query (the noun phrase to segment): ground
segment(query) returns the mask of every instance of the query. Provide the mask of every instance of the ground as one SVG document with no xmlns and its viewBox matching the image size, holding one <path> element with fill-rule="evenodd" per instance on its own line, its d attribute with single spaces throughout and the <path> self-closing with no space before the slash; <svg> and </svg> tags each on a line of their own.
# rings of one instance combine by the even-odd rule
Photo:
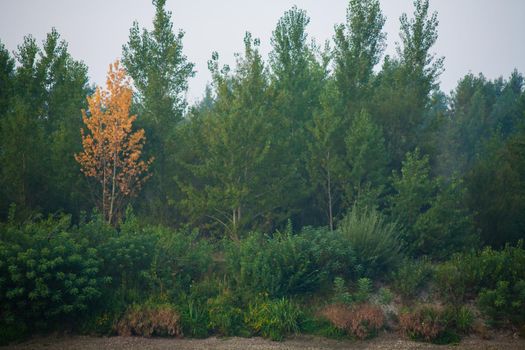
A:
<svg viewBox="0 0 525 350">
<path fill-rule="evenodd" d="M 219 349 L 260 350 L 264 349 L 287 350 L 303 349 L 307 350 L 334 349 L 352 349 L 361 350 L 368 349 L 372 350 L 389 349 L 409 350 L 420 349 L 493 350 L 491 349 L 520 350 L 525 349 L 525 339 L 518 339 L 510 335 L 496 337 L 490 340 L 484 340 L 478 337 L 469 337 L 465 339 L 458 345 L 443 346 L 409 341 L 392 334 L 384 334 L 370 341 L 351 341 L 347 340 L 341 341 L 309 336 L 299 336 L 290 338 L 283 342 L 275 342 L 259 338 L 224 338 L 192 339 L 149 338 L 133 337 L 103 337 L 81 336 L 58 336 L 38 337 L 22 343 L 12 345 L 5 348 L 21 350 L 63 350 L 67 349 L 84 350 L 114 349 L 118 350 L 131 349 L 161 350 L 168 349 L 188 350 L 205 349 Z"/>
</svg>

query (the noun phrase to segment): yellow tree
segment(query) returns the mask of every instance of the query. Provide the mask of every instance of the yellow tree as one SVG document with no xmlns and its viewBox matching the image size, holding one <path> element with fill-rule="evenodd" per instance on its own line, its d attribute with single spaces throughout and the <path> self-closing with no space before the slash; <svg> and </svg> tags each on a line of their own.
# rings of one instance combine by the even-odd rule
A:
<svg viewBox="0 0 525 350">
<path fill-rule="evenodd" d="M 94 178 L 102 188 L 92 192 L 97 204 L 107 221 L 111 224 L 115 224 L 115 219 L 122 209 L 126 200 L 135 195 L 140 189 L 142 185 L 149 177 L 148 168 L 154 158 L 145 161 L 141 159 L 141 155 L 145 140 L 145 134 L 143 129 L 132 131 L 132 124 L 136 119 L 136 115 L 130 115 L 130 109 L 132 98 L 132 92 L 126 72 L 120 65 L 118 60 L 110 64 L 106 84 L 106 89 L 97 88 L 94 94 L 87 98 L 89 111 L 82 110 L 83 120 L 88 132 L 81 128 L 83 151 L 75 155 L 75 159 L 80 163 L 82 171 L 87 177 Z"/>
</svg>

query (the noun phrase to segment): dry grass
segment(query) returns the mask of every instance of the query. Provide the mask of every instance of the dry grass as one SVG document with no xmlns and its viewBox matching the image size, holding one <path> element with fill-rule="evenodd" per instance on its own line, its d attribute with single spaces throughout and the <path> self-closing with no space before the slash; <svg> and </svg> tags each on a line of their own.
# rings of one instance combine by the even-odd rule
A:
<svg viewBox="0 0 525 350">
<path fill-rule="evenodd" d="M 115 326 L 117 334 L 125 336 L 135 335 L 149 337 L 154 336 L 181 336 L 180 316 L 172 306 L 167 304 L 150 306 L 140 305 L 142 306 L 135 305 L 129 308 L 124 315 Z"/>
<path fill-rule="evenodd" d="M 420 340 L 431 341 L 437 338 L 438 335 L 445 330 L 445 326 L 442 320 L 442 310 L 440 307 L 433 305 L 423 305 L 412 311 L 402 313 L 399 317 L 399 325 L 403 334 L 413 339 Z"/>
<path fill-rule="evenodd" d="M 367 303 L 355 305 L 350 307 L 342 304 L 333 304 L 326 307 L 319 313 L 331 322 L 337 328 L 345 330 L 348 334 L 356 337 L 359 339 L 365 339 L 375 335 L 384 326 L 385 320 L 383 312 L 379 307 Z"/>
</svg>

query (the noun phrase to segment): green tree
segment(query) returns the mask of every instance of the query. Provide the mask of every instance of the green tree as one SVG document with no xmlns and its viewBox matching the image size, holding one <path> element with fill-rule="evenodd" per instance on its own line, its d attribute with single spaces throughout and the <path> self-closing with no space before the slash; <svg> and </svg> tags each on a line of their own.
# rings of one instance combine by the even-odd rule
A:
<svg viewBox="0 0 525 350">
<path fill-rule="evenodd" d="M 409 253 L 415 256 L 427 255 L 439 259 L 447 258 L 454 252 L 477 246 L 478 240 L 473 227 L 473 218 L 465 202 L 465 195 L 466 187 L 460 179 L 454 177 L 447 182 L 442 179 L 431 177 L 430 166 L 428 154 L 422 157 L 418 148 L 416 150 L 407 154 L 401 170 L 401 176 L 394 173 L 393 182 L 395 193 L 390 199 L 392 218 L 403 226 L 402 238 Z"/>
<path fill-rule="evenodd" d="M 336 26 L 334 35 L 335 49 L 333 53 L 334 65 L 334 74 L 343 105 L 342 112 L 349 117 L 359 112 L 369 91 L 369 84 L 373 73 L 373 69 L 379 62 L 385 47 L 386 35 L 383 31 L 385 20 L 380 8 L 379 0 L 350 0 L 347 10 L 346 23 Z"/>
<path fill-rule="evenodd" d="M 374 124 L 366 110 L 362 110 L 353 121 L 352 126 L 345 139 L 346 147 L 346 154 L 345 161 L 347 162 L 349 170 L 346 175 L 345 182 L 345 200 L 352 206 L 355 201 L 370 207 L 369 209 L 376 209 L 378 205 L 378 198 L 384 190 L 387 178 L 387 166 L 388 160 L 381 128 Z"/>
<path fill-rule="evenodd" d="M 9 99 L 5 114 L 0 120 L 1 148 L 0 156 L 3 166 L 0 172 L 0 181 L 6 189 L 4 206 L 12 202 L 18 204 L 20 216 L 36 209 L 51 212 L 61 209 L 77 212 L 81 208 L 79 200 L 83 189 L 80 174 L 73 158 L 73 153 L 81 147 L 77 137 L 81 122 L 80 110 L 85 104 L 85 97 L 89 90 L 87 86 L 87 66 L 73 59 L 67 51 L 67 45 L 54 28 L 47 36 L 41 50 L 32 36 L 25 37 L 16 54 L 18 65 L 14 73 L 12 85 L 12 95 Z"/>
<path fill-rule="evenodd" d="M 215 100 L 213 107 L 209 112 L 192 117 L 182 128 L 187 136 L 182 143 L 185 149 L 180 157 L 185 176 L 178 177 L 178 182 L 184 197 L 179 203 L 183 212 L 187 214 L 190 223 L 219 232 L 223 232 L 235 240 L 246 230 L 260 226 L 270 229 L 287 215 L 286 188 L 290 174 L 294 174 L 294 168 L 279 159 L 283 151 L 278 142 L 278 124 L 269 109 L 268 97 L 269 81 L 267 71 L 258 50 L 259 41 L 247 33 L 244 40 L 245 46 L 244 56 L 239 56 L 235 72 L 231 74 L 228 68 L 219 69 L 218 55 L 214 54 L 209 64 L 214 78 Z"/>
<path fill-rule="evenodd" d="M 2 89 L 0 89 L 0 118 L 6 114 L 9 106 L 10 98 L 12 97 L 13 91 L 15 67 L 15 62 L 2 42 L 0 40 L 0 86 L 2 86 Z"/>
<path fill-rule="evenodd" d="M 436 121 L 431 119 L 437 114 L 428 113 L 432 106 L 432 98 L 438 90 L 438 78 L 443 69 L 443 58 L 436 58 L 431 50 L 437 39 L 437 30 L 438 22 L 436 13 L 429 14 L 429 0 L 415 0 L 414 5 L 414 11 L 412 19 L 405 14 L 400 17 L 401 28 L 400 32 L 401 42 L 397 48 L 398 57 L 386 57 L 381 70 L 374 83 L 374 92 L 370 109 L 371 114 L 384 131 L 386 146 L 390 156 L 391 164 L 394 169 L 399 169 L 405 154 L 417 147 L 428 146 L 426 142 Z M 428 153 L 428 149 L 423 150 Z"/>
<path fill-rule="evenodd" d="M 400 33 L 401 41 L 401 46 L 397 48 L 400 59 L 406 71 L 408 81 L 413 85 L 413 93 L 416 93 L 421 104 L 420 108 L 424 108 L 428 101 L 431 91 L 437 87 L 437 80 L 443 69 L 443 57 L 436 58 L 436 54 L 429 52 L 437 41 L 438 35 L 437 27 L 439 23 L 436 12 L 429 14 L 429 0 L 414 0 L 414 17 L 409 19 L 407 15 L 403 13 L 400 19 L 401 29 Z"/>
<path fill-rule="evenodd" d="M 150 182 L 145 186 L 139 208 L 155 219 L 165 222 L 173 216 L 168 204 L 175 201 L 173 174 L 176 170 L 173 163 L 168 161 L 167 150 L 173 148 L 177 142 L 174 138 L 176 125 L 181 121 L 186 107 L 185 94 L 188 87 L 188 79 L 194 75 L 193 64 L 189 62 L 183 51 L 183 42 L 184 32 L 180 30 L 174 34 L 171 18 L 171 12 L 165 10 L 165 0 L 152 0 L 155 7 L 155 14 L 152 31 L 140 30 L 136 21 L 131 28 L 128 43 L 123 46 L 123 55 L 122 61 L 128 73 L 133 79 L 136 90 L 136 107 L 141 118 L 137 123 L 139 127 L 144 128 L 148 137 L 148 143 L 144 150 L 147 157 L 154 156 L 155 162 L 152 167 L 153 176 Z"/>
<path fill-rule="evenodd" d="M 341 196 L 342 184 L 342 175 L 344 171 L 344 163 L 341 155 L 339 142 L 342 126 L 342 119 L 340 115 L 336 110 L 335 100 L 337 96 L 335 81 L 331 80 L 327 84 L 320 97 L 321 103 L 321 110 L 314 115 L 313 119 L 307 128 L 309 133 L 307 166 L 309 178 L 309 182 L 313 193 L 317 195 L 314 198 L 325 215 L 327 224 L 333 231 L 335 218 L 338 214 L 342 200 Z"/>
<path fill-rule="evenodd" d="M 308 43 L 306 28 L 310 20 L 305 11 L 294 6 L 280 18 L 271 38 L 272 46 L 269 66 L 271 70 L 269 91 L 275 120 L 280 127 L 275 129 L 276 137 L 286 144 L 282 146 L 285 151 L 281 154 L 281 158 L 297 170 L 295 176 L 289 180 L 293 182 L 292 191 L 287 196 L 291 201 L 291 211 L 297 213 L 293 219 L 301 224 L 310 223 L 312 207 L 311 193 L 307 183 L 307 171 L 306 166 L 308 155 L 306 151 L 309 137 L 306 127 L 312 121 L 313 115 L 320 107 L 319 96 L 327 77 L 328 54 L 320 53 L 314 42 Z"/>
<path fill-rule="evenodd" d="M 507 243 L 513 243 L 525 238 L 525 132 L 521 131 L 503 143 L 498 142 L 494 148 L 467 173 L 466 180 L 468 187 L 467 199 L 469 206 L 475 213 L 475 223 L 481 232 L 481 236 L 484 243 L 497 247 L 503 246 Z"/>
</svg>

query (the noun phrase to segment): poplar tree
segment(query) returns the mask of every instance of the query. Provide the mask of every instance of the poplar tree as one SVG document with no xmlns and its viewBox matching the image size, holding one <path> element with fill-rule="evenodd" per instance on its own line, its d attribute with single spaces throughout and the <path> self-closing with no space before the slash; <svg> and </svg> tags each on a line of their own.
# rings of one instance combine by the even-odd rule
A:
<svg viewBox="0 0 525 350">
<path fill-rule="evenodd" d="M 142 203 L 138 209 L 143 211 L 154 219 L 167 223 L 173 216 L 173 206 L 168 205 L 175 201 L 173 176 L 177 170 L 174 163 L 169 161 L 168 149 L 176 148 L 175 130 L 178 124 L 182 120 L 186 105 L 185 94 L 188 88 L 188 79 L 194 75 L 193 63 L 189 62 L 183 51 L 184 31 L 174 32 L 171 13 L 165 9 L 166 0 L 152 0 L 155 7 L 155 16 L 153 22 L 153 30 L 140 29 L 138 23 L 134 22 L 130 32 L 129 39 L 122 49 L 122 63 L 133 80 L 135 91 L 135 107 L 140 117 L 137 122 L 139 126 L 143 127 L 149 136 L 149 141 L 144 151 L 148 156 L 154 156 L 156 160 L 152 167 L 152 178 L 144 190 Z"/>
</svg>

